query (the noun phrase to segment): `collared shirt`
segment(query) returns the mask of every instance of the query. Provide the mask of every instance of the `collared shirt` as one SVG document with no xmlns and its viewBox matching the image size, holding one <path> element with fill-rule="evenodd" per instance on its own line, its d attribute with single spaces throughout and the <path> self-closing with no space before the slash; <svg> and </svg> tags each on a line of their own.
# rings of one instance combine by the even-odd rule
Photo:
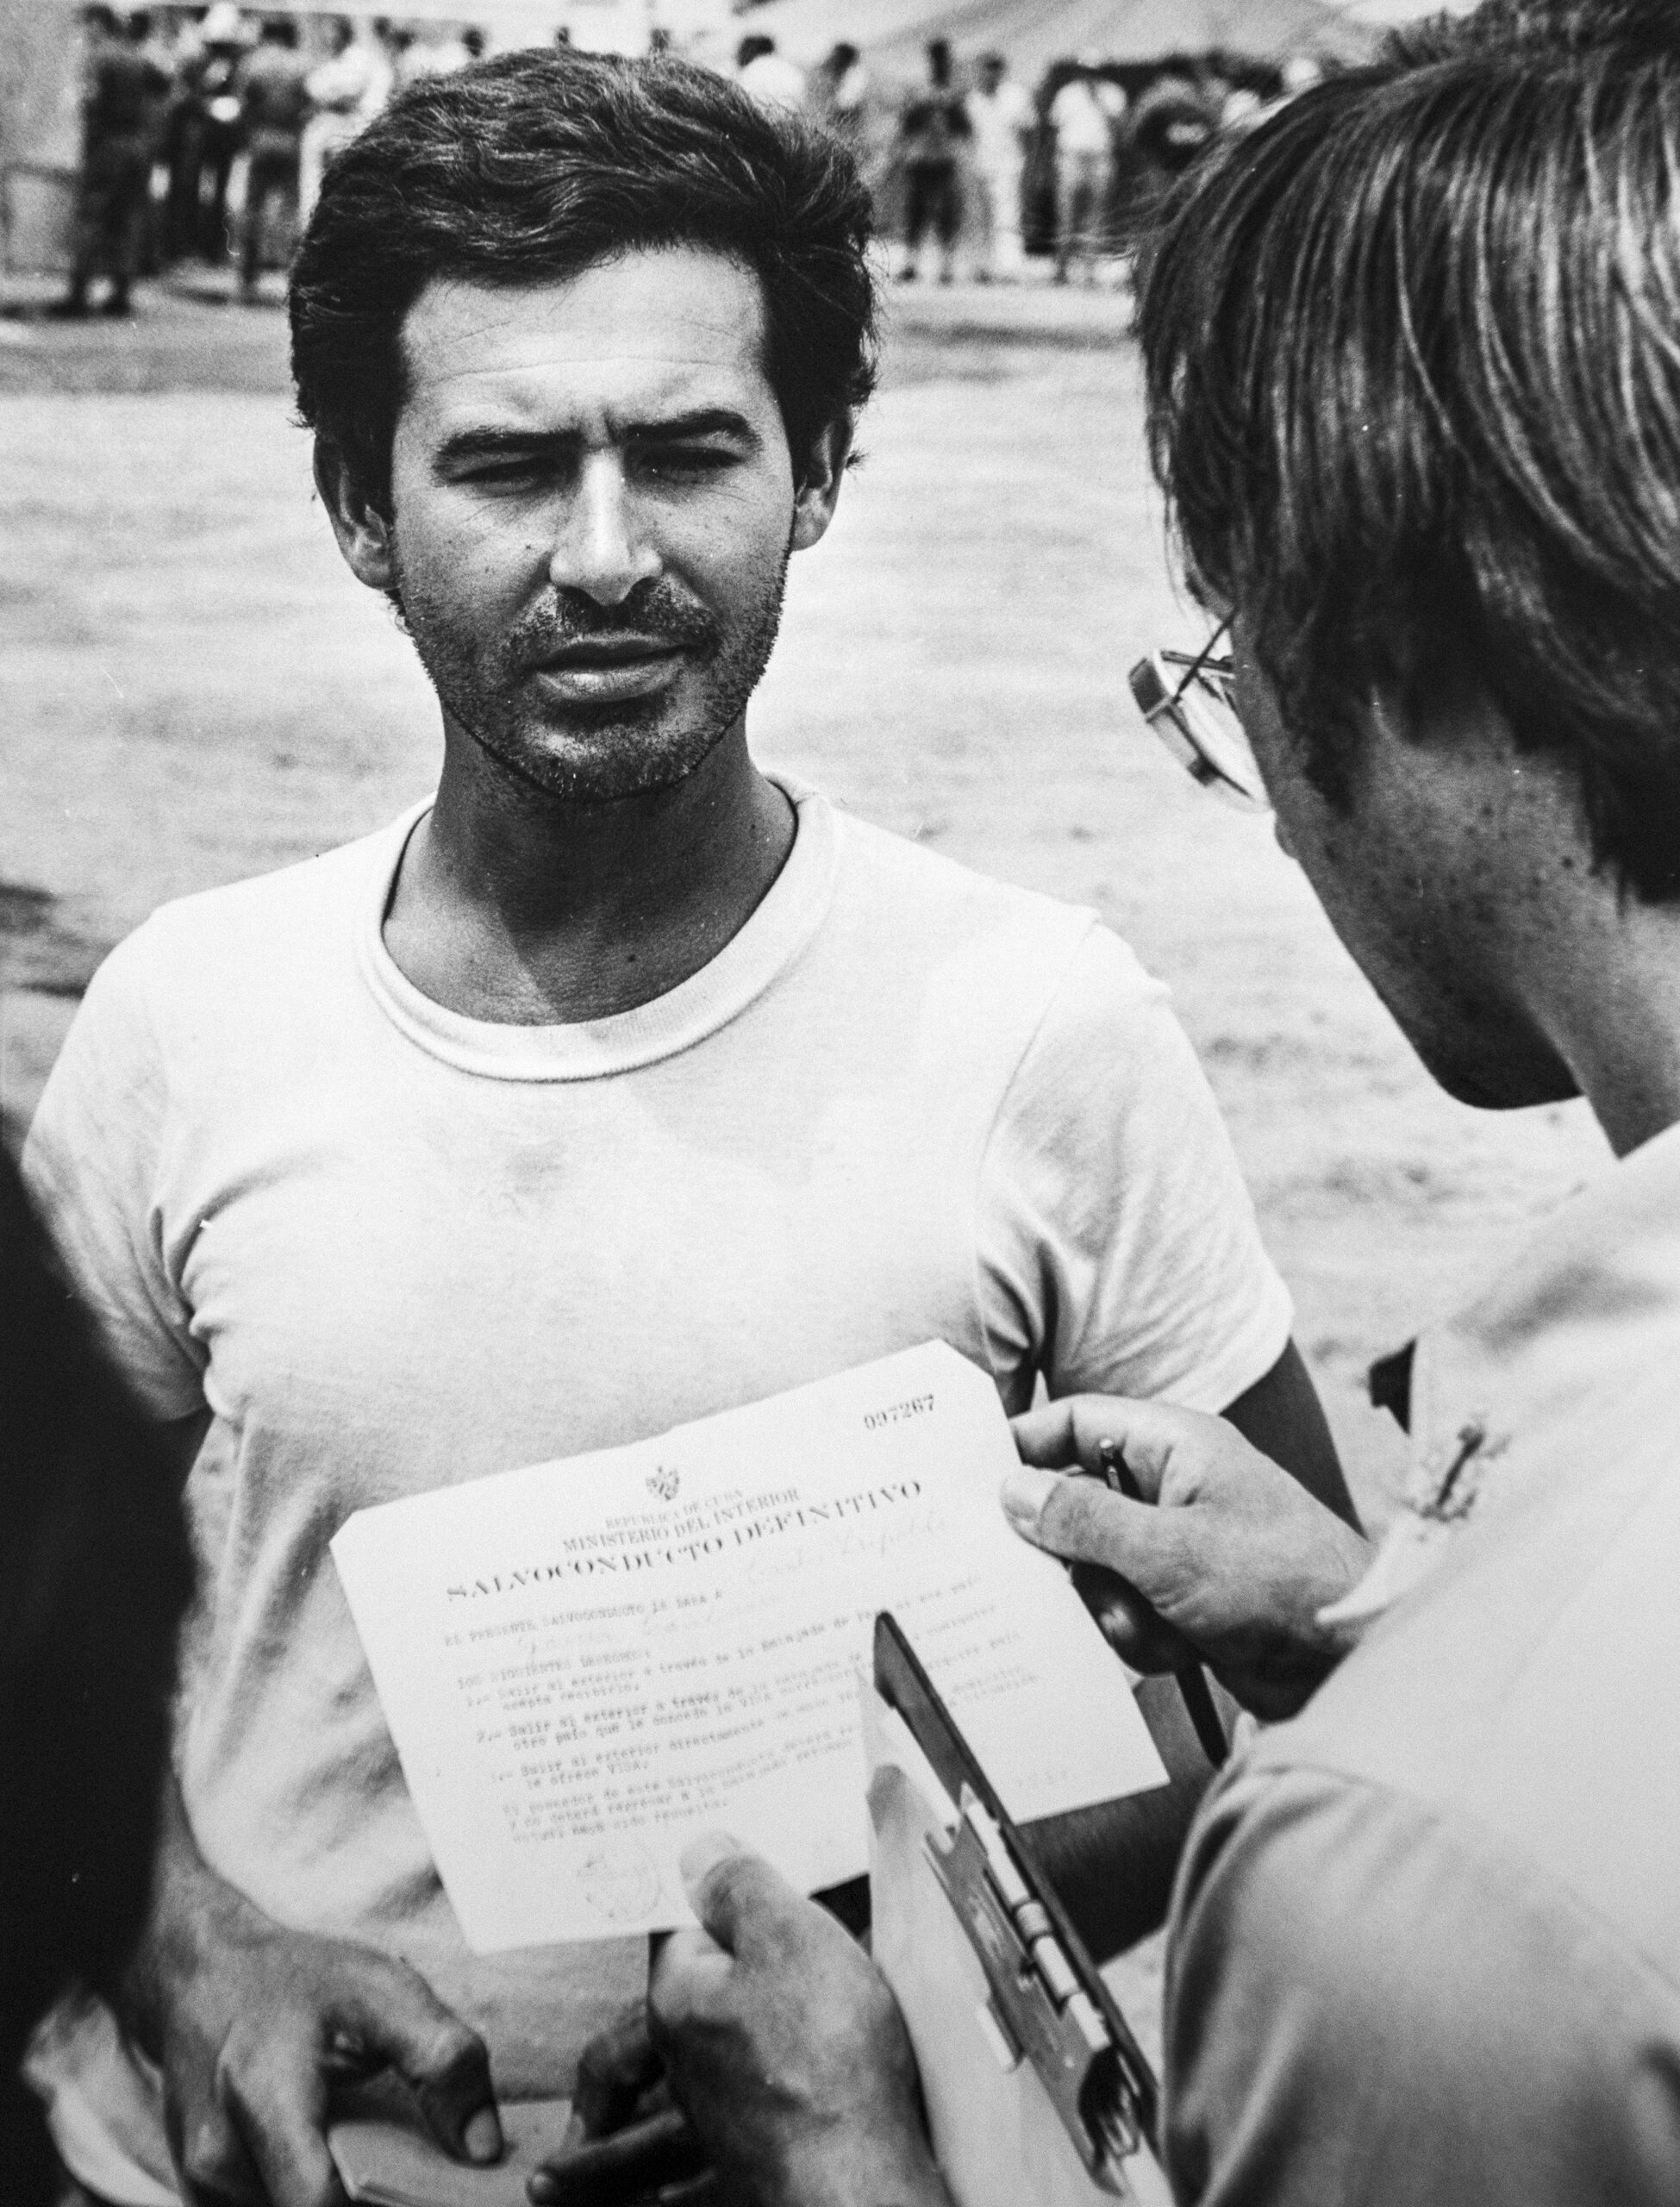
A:
<svg viewBox="0 0 1680 2207">
<path fill-rule="evenodd" d="M 1360 1645 L 1296 1721 L 1263 1732 L 1210 1796 L 1194 1830 L 1176 1892 L 1167 2015 L 1169 2165 L 1181 2201 L 1259 2207 L 1611 2207 L 1680 2199 L 1680 1729 L 1672 1708 L 1680 1653 L 1680 1127 L 1649 1142 L 1560 1212 L 1477 1304 L 1420 1343 L 1414 1380 L 1415 1472 L 1407 1508 L 1350 1613 L 1373 1618 Z"/>
</svg>

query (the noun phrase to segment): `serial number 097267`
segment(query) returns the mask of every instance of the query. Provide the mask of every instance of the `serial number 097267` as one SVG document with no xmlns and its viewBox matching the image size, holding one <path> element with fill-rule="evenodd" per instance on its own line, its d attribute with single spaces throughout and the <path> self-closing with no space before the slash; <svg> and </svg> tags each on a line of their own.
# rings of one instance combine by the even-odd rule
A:
<svg viewBox="0 0 1680 2207">
<path fill-rule="evenodd" d="M 873 1430 L 929 1412 L 933 1408 L 934 1397 L 930 1393 L 908 1399 L 877 1411 L 867 1413 L 863 1421 L 866 1430 Z"/>
</svg>

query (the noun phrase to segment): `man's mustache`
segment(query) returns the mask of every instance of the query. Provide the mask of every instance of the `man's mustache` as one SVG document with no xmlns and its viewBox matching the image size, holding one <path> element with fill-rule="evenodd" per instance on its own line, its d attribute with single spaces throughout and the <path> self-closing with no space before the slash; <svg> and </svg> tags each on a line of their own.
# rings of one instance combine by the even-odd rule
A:
<svg viewBox="0 0 1680 2207">
<path fill-rule="evenodd" d="M 717 644 L 718 623 L 707 610 L 661 583 L 651 582 L 637 585 L 620 603 L 605 607 L 582 592 L 564 591 L 521 618 L 509 634 L 508 647 L 514 664 L 523 672 L 535 668 L 570 645 L 627 636 L 677 648 L 705 650 Z"/>
</svg>

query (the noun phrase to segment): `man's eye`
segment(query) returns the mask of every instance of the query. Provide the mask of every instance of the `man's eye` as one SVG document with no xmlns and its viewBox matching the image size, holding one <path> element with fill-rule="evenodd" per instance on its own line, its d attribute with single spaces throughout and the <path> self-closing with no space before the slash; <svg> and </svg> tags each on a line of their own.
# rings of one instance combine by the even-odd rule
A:
<svg viewBox="0 0 1680 2207">
<path fill-rule="evenodd" d="M 534 458 L 481 464 L 467 471 L 459 478 L 476 487 L 492 490 L 515 489 L 531 486 L 545 479 L 553 471 L 549 465 Z"/>
<path fill-rule="evenodd" d="M 641 472 L 656 478 L 697 478 L 720 472 L 734 466 L 736 457 L 733 450 L 714 447 L 670 446 L 645 447 L 638 459 Z"/>
</svg>

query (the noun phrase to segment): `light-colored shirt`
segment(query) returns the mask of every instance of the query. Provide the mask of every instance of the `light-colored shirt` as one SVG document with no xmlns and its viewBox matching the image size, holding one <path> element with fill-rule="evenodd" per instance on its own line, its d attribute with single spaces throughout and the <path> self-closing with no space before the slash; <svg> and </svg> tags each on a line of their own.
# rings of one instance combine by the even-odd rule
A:
<svg viewBox="0 0 1680 2207">
<path fill-rule="evenodd" d="M 367 1940 L 404 1954 L 488 2040 L 497 2088 L 514 2098 L 565 2091 L 579 2046 L 645 1982 L 641 1941 L 477 1957 L 466 1951 L 431 1864 L 327 1549 L 346 1517 L 365 1504 L 640 1437 L 938 1335 L 992 1373 L 1008 1409 L 1025 1407 L 1040 1372 L 1053 1391 L 1111 1389 L 1219 1408 L 1270 1369 L 1290 1320 L 1208 1089 L 1159 988 L 1092 915 L 990 882 L 844 816 L 793 785 L 799 811 L 791 855 L 747 924 L 708 966 L 665 996 L 611 1019 L 557 1027 L 487 1024 L 439 1007 L 405 979 L 383 944 L 381 918 L 415 810 L 379 835 L 299 867 L 167 907 L 118 949 L 96 978 L 43 1097 L 25 1165 L 123 1368 L 159 1416 L 215 1413 L 188 1492 L 205 1576 L 189 1635 L 179 1768 L 196 1836 L 210 1865 L 282 1921 Z M 122 2106 L 145 2133 L 146 2080 L 107 2035 L 55 2063 L 79 2110 Z M 168 2173 L 153 2097 L 151 2166 Z"/>
<path fill-rule="evenodd" d="M 372 119 L 388 97 L 390 86 L 390 70 L 368 44 L 354 40 L 338 54 L 316 66 L 306 79 L 309 97 L 317 110 L 365 122 Z"/>
<path fill-rule="evenodd" d="M 740 71 L 738 80 L 743 91 L 760 105 L 796 112 L 804 106 L 807 87 L 803 71 L 784 56 L 774 52 L 758 55 Z"/>
<path fill-rule="evenodd" d="M 1032 127 L 1034 111 L 1032 98 L 1024 87 L 1006 77 L 991 94 L 978 90 L 967 94 L 966 105 L 974 134 L 976 163 L 984 172 L 1009 172 L 1020 167 L 1024 160 L 1023 134 Z"/>
<path fill-rule="evenodd" d="M 1265 1730 L 1209 1797 L 1193 1831 L 1175 1897 L 1167 1999 L 1169 2162 L 1177 2198 L 1213 2207 L 1652 2207 L 1680 2198 L 1680 1729 L 1673 1709 L 1680 1655 L 1680 1127 L 1657 1137 L 1566 1205 L 1471 1310 L 1421 1343 L 1413 1380 L 1415 1472 L 1407 1507 L 1373 1569 L 1364 1641 L 1294 1722 Z"/>
<path fill-rule="evenodd" d="M 1075 77 L 1064 84 L 1054 97 L 1048 116 L 1056 134 L 1057 153 L 1061 156 L 1109 155 L 1112 150 L 1114 125 L 1125 110 L 1124 95 L 1113 84 Z"/>
</svg>

